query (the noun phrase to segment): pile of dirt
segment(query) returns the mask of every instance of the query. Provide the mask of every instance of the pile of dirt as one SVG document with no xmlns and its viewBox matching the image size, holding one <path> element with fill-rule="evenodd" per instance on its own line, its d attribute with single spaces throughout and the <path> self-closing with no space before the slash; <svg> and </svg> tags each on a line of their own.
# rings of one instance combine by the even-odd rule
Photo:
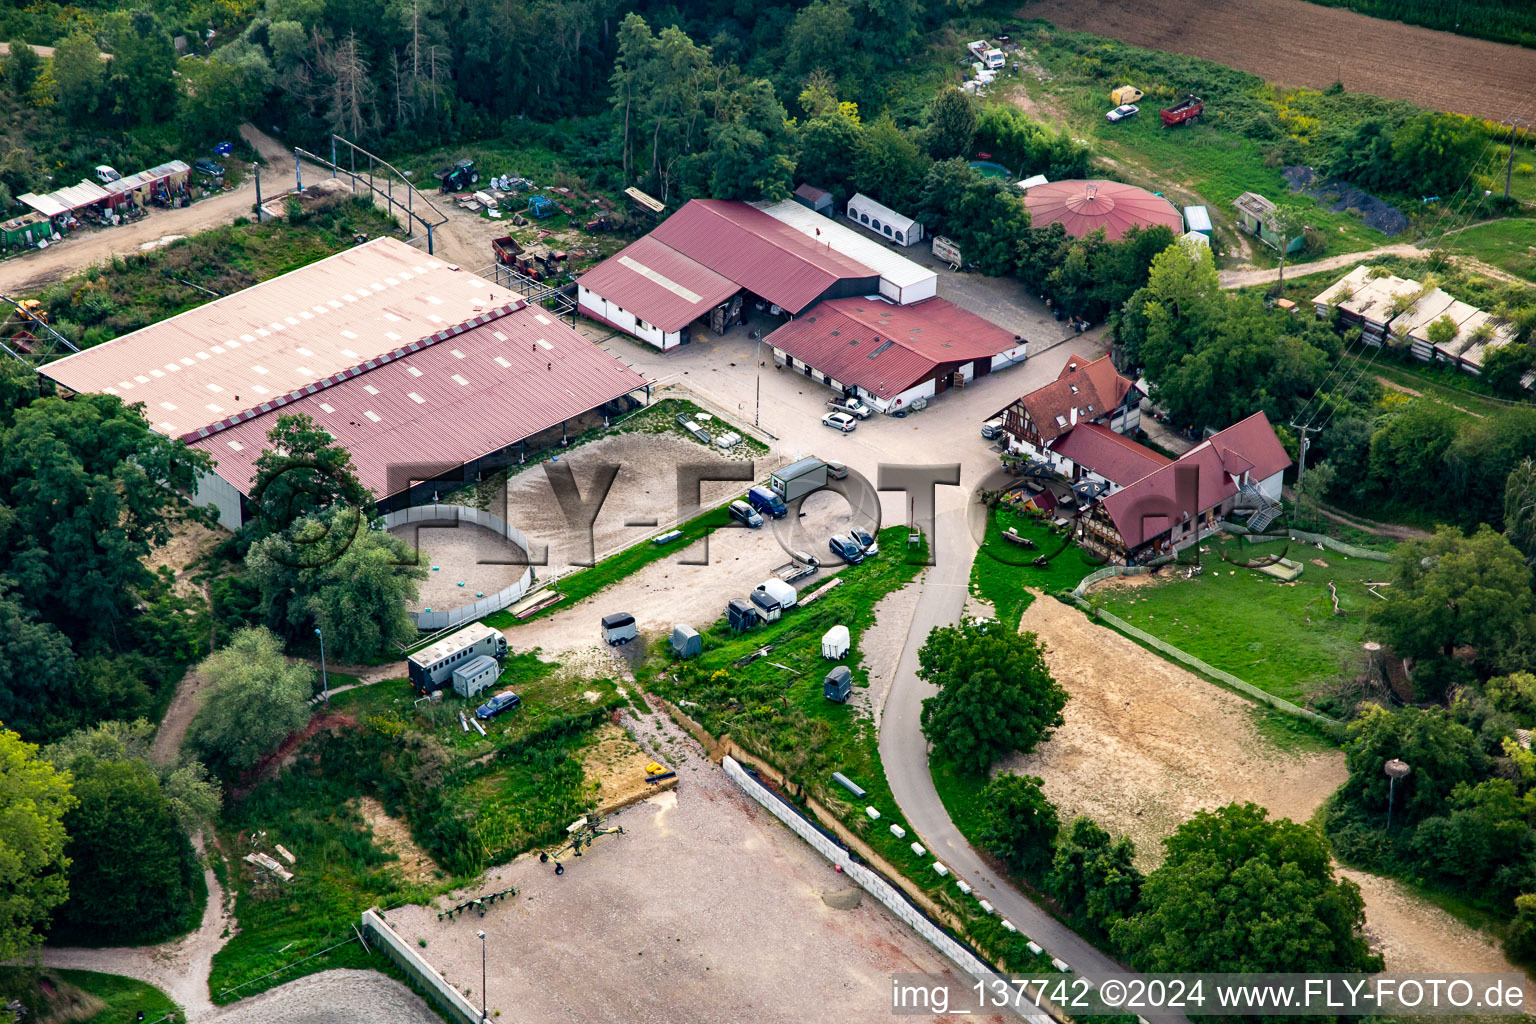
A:
<svg viewBox="0 0 1536 1024">
<path fill-rule="evenodd" d="M 1283 171 L 1291 192 L 1308 196 L 1333 212 L 1354 211 L 1367 226 L 1381 231 L 1389 237 L 1394 237 L 1409 228 L 1408 218 L 1397 208 L 1337 177 L 1323 177 L 1313 168 L 1302 165 L 1286 166 Z"/>
<path fill-rule="evenodd" d="M 585 780 L 597 783 L 597 813 L 602 816 L 675 785 L 676 778 L 655 784 L 645 782 L 645 769 L 653 758 L 638 746 L 626 731 L 616 724 L 605 724 L 596 731 L 596 740 L 583 751 L 582 765 Z"/>
<path fill-rule="evenodd" d="M 396 855 L 403 877 L 410 882 L 428 881 L 444 877 L 443 872 L 432 858 L 416 844 L 407 825 L 402 821 L 389 815 L 381 803 L 373 797 L 359 796 L 355 801 L 359 811 L 373 834 L 375 842 L 382 851 Z"/>
</svg>

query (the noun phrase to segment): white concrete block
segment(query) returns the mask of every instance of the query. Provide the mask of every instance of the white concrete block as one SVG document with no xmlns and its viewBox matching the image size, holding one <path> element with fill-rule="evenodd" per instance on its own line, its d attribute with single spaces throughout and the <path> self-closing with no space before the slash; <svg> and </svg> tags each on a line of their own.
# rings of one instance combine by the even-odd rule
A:
<svg viewBox="0 0 1536 1024">
<path fill-rule="evenodd" d="M 926 856 L 927 852 L 923 846 L 919 843 L 913 841 L 911 848 L 916 856 L 921 857 Z"/>
<path fill-rule="evenodd" d="M 1006 919 L 1002 919 L 1000 923 L 1003 928 L 1009 932 L 1016 933 L 1017 929 L 1011 922 Z"/>
<path fill-rule="evenodd" d="M 964 880 L 956 879 L 956 887 L 964 894 L 969 896 L 972 892 L 972 888 Z"/>
<path fill-rule="evenodd" d="M 892 834 L 898 839 L 906 837 L 906 831 L 902 826 L 893 823 L 889 827 Z"/>
<path fill-rule="evenodd" d="M 979 904 L 982 910 L 989 915 L 995 913 L 993 906 L 985 899 L 979 900 Z"/>
<path fill-rule="evenodd" d="M 1055 969 L 1061 972 L 1069 972 L 1070 970 L 1069 966 L 1064 962 L 1058 958 L 1052 958 L 1052 964 Z"/>
<path fill-rule="evenodd" d="M 1037 956 L 1043 953 L 1042 947 L 1032 940 L 1026 945 L 1031 953 Z"/>
<path fill-rule="evenodd" d="M 876 820 L 880 818 L 880 812 L 872 806 L 866 807 L 866 812 L 869 817 Z"/>
<path fill-rule="evenodd" d="M 942 877 L 947 877 L 949 874 L 949 869 L 941 862 L 935 861 L 932 866 L 934 871 Z"/>
</svg>

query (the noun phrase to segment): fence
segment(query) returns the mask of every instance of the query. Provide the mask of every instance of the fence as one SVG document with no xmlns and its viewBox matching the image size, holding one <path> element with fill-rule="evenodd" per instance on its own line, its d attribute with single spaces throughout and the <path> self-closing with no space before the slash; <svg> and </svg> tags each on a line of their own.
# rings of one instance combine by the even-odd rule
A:
<svg viewBox="0 0 1536 1024">
<path fill-rule="evenodd" d="M 1081 580 L 1071 593 L 1074 599 L 1081 600 L 1088 588 L 1103 580 L 1120 576 L 1146 574 L 1150 569 L 1145 566 L 1105 566 L 1090 573 Z"/>
<path fill-rule="evenodd" d="M 878 900 L 944 955 L 972 977 L 986 981 L 1003 977 L 908 900 L 896 887 L 865 865 L 853 859 L 848 850 L 797 812 L 748 773 L 734 758 L 728 756 L 722 759 L 722 768 L 744 791 Z M 1032 1024 L 1055 1024 L 1050 1016 L 1031 1004 L 1015 1005 L 1009 1007 Z"/>
<path fill-rule="evenodd" d="M 514 544 L 526 554 L 530 551 L 530 543 L 525 534 L 490 513 L 461 505 L 432 505 L 411 507 L 387 513 L 383 520 L 386 529 L 413 523 L 436 522 L 458 523 L 467 521 L 496 533 Z M 498 593 L 447 611 L 426 611 L 409 613 L 418 630 L 427 632 L 445 629 L 478 619 L 505 608 L 519 600 L 532 588 L 534 573 L 531 564 L 526 566 L 518 580 Z"/>
<path fill-rule="evenodd" d="M 1284 534 L 1252 534 L 1239 524 L 1230 524 L 1226 525 L 1228 532 L 1240 537 L 1244 543 L 1258 544 L 1289 540 L 1322 545 L 1331 550 L 1347 556 L 1388 563 L 1392 557 L 1390 553 L 1351 545 L 1327 535 L 1313 533 L 1291 528 Z"/>
<path fill-rule="evenodd" d="M 398 965 L 415 984 L 443 1009 L 447 1018 L 455 1024 L 482 1024 L 483 1018 L 480 1008 L 472 1005 L 464 995 L 455 989 L 432 967 L 395 933 L 376 909 L 371 908 L 362 914 L 361 927 L 365 935 L 371 935 L 389 958 Z"/>
</svg>

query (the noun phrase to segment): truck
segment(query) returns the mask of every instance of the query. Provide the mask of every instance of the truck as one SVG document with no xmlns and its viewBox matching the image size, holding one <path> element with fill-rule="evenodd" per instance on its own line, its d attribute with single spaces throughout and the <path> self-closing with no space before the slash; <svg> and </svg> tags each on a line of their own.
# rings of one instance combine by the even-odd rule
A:
<svg viewBox="0 0 1536 1024">
<path fill-rule="evenodd" d="M 794 501 L 824 486 L 827 481 L 827 464 L 814 456 L 801 459 L 770 474 L 770 488 L 785 502 Z"/>
<path fill-rule="evenodd" d="M 957 244 L 945 236 L 934 236 L 932 243 L 932 251 L 935 257 L 947 264 L 954 270 L 958 271 L 962 264 L 961 251 Z"/>
<path fill-rule="evenodd" d="M 856 397 L 848 396 L 842 396 L 830 399 L 826 403 L 827 407 L 833 410 L 844 412 L 862 419 L 867 419 L 873 414 L 873 410 Z"/>
<path fill-rule="evenodd" d="M 980 57 L 981 62 L 987 70 L 995 71 L 1003 69 L 1006 65 L 1006 57 L 1002 49 L 988 48 Z"/>
<path fill-rule="evenodd" d="M 785 583 L 792 583 L 815 574 L 819 569 L 819 561 L 815 557 L 803 552 L 795 552 L 791 561 L 773 570 L 773 576 Z"/>
<path fill-rule="evenodd" d="M 1165 128 L 1196 120 L 1203 112 L 1203 101 L 1200 97 L 1190 94 L 1180 103 L 1172 107 L 1160 110 L 1160 117 Z"/>
<path fill-rule="evenodd" d="M 987 51 L 991 48 L 989 43 L 984 39 L 968 43 L 966 48 L 969 54 L 976 60 L 980 60 Z"/>
</svg>

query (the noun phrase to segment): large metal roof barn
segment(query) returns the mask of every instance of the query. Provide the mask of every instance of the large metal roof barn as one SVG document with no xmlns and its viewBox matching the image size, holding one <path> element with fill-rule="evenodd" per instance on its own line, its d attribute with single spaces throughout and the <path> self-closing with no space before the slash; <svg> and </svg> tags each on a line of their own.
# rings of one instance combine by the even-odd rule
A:
<svg viewBox="0 0 1536 1024">
<path fill-rule="evenodd" d="M 784 313 L 797 314 L 820 299 L 874 293 L 879 287 L 879 272 L 832 248 L 820 245 L 795 228 L 744 202 L 702 199 L 691 201 L 643 238 L 602 263 L 578 280 L 578 302 L 582 313 L 665 349 L 681 344 L 691 322 L 708 315 L 740 291 L 762 299 Z"/>
<path fill-rule="evenodd" d="M 646 385 L 646 379 L 542 310 L 497 286 L 392 239 L 378 239 L 46 366 L 40 372 L 72 391 L 115 394 L 127 403 L 143 403 L 152 428 L 211 454 L 216 473 L 200 482 L 196 501 L 216 507 L 225 526 L 240 526 L 257 459 L 280 415 L 307 414 L 349 451 L 360 480 L 386 508 L 405 504 L 424 467 L 438 477 L 486 459 Z"/>
<path fill-rule="evenodd" d="M 936 296 L 937 274 L 888 247 L 878 240 L 819 214 L 794 200 L 777 203 L 764 202 L 753 204 L 764 212 L 807 236 L 812 242 L 839 252 L 879 273 L 881 294 L 901 304 L 908 304 Z"/>
<path fill-rule="evenodd" d="M 1056 181 L 1031 187 L 1024 195 L 1034 228 L 1060 222 L 1068 235 L 1077 238 L 1103 228 L 1108 241 L 1118 240 L 1134 227 L 1166 226 L 1177 235 L 1184 231 L 1183 216 L 1170 201 L 1147 190 L 1119 182 L 1098 179 Z"/>
<path fill-rule="evenodd" d="M 852 392 L 882 411 L 894 411 L 916 398 L 936 394 L 955 383 L 956 376 L 966 379 L 1020 359 L 1026 341 L 972 313 L 938 297 L 912 305 L 898 305 L 874 296 L 828 300 L 779 328 L 764 340 L 774 348 L 775 359 L 833 387 Z"/>
</svg>

